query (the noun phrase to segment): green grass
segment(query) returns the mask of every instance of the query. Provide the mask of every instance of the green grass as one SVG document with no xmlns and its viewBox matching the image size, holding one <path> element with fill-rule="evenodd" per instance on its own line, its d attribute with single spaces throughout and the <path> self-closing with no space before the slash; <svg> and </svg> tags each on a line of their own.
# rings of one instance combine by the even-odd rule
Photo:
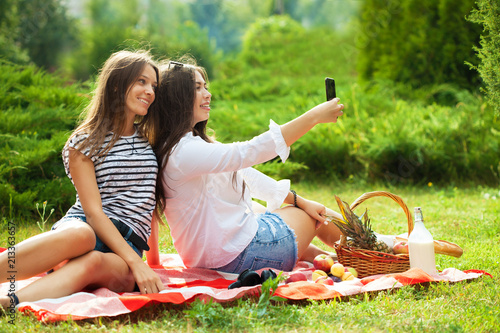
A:
<svg viewBox="0 0 500 333">
<path fill-rule="evenodd" d="M 171 331 L 178 332 L 235 331 L 268 332 L 276 331 L 301 332 L 335 331 L 341 332 L 500 332 L 499 304 L 500 292 L 499 280 L 500 270 L 498 255 L 500 251 L 499 189 L 478 187 L 463 188 L 427 186 L 423 187 L 396 187 L 388 189 L 378 185 L 358 183 L 353 184 L 319 183 L 308 182 L 293 185 L 299 194 L 335 208 L 333 195 L 336 194 L 349 203 L 365 192 L 377 190 L 386 190 L 401 196 L 411 211 L 414 206 L 422 206 L 426 225 L 436 239 L 442 239 L 458 243 L 465 251 L 461 258 L 436 255 L 436 262 L 439 269 L 454 267 L 462 270 L 471 269 L 481 269 L 493 274 L 493 279 L 486 276 L 470 282 L 432 284 L 427 287 L 408 286 L 397 290 L 357 296 L 342 300 L 272 303 L 261 318 L 256 315 L 258 299 L 250 298 L 223 304 L 196 302 L 190 305 L 157 305 L 139 310 L 133 313 L 112 318 L 103 318 L 74 322 L 70 321 L 52 324 L 42 324 L 30 316 L 18 315 L 14 325 L 8 324 L 6 316 L 0 319 L 0 332 L 76 332 L 80 331 L 143 332 Z M 371 198 L 358 209 L 368 208 L 375 230 L 382 233 L 400 233 L 406 231 L 406 218 L 398 204 L 387 198 Z M 18 241 L 40 232 L 35 223 L 18 222 L 16 236 Z M 162 252 L 174 252 L 167 228 L 161 228 L 160 247 Z M 6 243 L 7 232 L 2 227 L 1 242 Z"/>
</svg>

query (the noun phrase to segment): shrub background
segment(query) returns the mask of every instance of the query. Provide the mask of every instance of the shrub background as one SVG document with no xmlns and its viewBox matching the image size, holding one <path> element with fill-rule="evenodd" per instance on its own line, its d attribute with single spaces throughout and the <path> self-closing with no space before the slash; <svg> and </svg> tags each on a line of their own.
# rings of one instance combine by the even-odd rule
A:
<svg viewBox="0 0 500 333">
<path fill-rule="evenodd" d="M 498 186 L 500 178 L 499 140 L 500 126 L 491 106 L 486 103 L 477 87 L 465 87 L 453 79 L 454 72 L 443 65 L 431 72 L 447 75 L 448 79 L 431 84 L 419 81 L 417 77 L 406 80 L 375 76 L 359 80 L 357 69 L 358 60 L 366 56 L 367 49 L 358 46 L 359 25 L 352 23 L 338 30 L 323 24 L 305 26 L 295 9 L 295 16 L 275 15 L 258 18 L 244 30 L 240 49 L 221 52 L 209 36 L 209 28 L 187 19 L 179 23 L 179 34 L 174 37 L 158 34 L 151 34 L 151 43 L 158 43 L 151 51 L 160 58 L 192 53 L 210 72 L 210 88 L 213 94 L 211 120 L 210 124 L 220 142 L 247 140 L 267 129 L 270 118 L 279 123 L 287 122 L 325 99 L 324 78 L 330 76 L 336 79 L 338 95 L 346 106 L 345 113 L 337 124 L 319 125 L 293 146 L 290 159 L 284 164 L 276 160 L 257 167 L 274 177 L 329 182 L 381 183 L 387 186 L 400 184 L 421 185 L 466 186 L 480 184 Z M 72 53 L 72 65 L 86 70 L 77 75 L 70 75 L 62 66 L 60 71 L 50 72 L 23 61 L 0 61 L 0 216 L 12 214 L 29 218 L 36 217 L 35 203 L 48 202 L 48 208 L 55 208 L 54 218 L 61 216 L 74 201 L 74 190 L 64 172 L 61 160 L 61 151 L 92 91 L 93 74 L 89 74 L 86 61 L 92 60 L 95 69 L 119 43 L 123 47 L 143 47 L 147 29 L 127 7 L 123 12 L 111 11 L 122 28 L 121 35 L 105 29 L 106 16 L 100 17 L 98 9 L 92 12 L 94 23 L 86 28 L 87 53 Z M 470 32 L 471 22 L 458 18 L 455 25 L 461 33 Z M 442 0 L 438 6 L 429 3 L 424 14 L 431 14 L 440 8 L 449 8 L 449 2 Z M 464 65 L 469 53 L 459 60 L 455 52 L 454 64 Z M 260 14 L 251 11 L 249 0 L 243 9 L 257 18 Z M 11 16 L 8 22 L 2 19 L 1 26 L 15 26 Z M 110 1 L 102 5 L 112 9 L 118 2 Z M 424 48 L 419 38 L 413 47 L 417 50 Z M 459 8 L 466 8 L 470 0 L 461 0 Z M 181 7 L 176 9 L 186 17 L 191 17 Z M 92 44 L 101 35 L 103 44 Z M 90 5 L 98 6 L 100 0 L 91 0 Z M 16 56 L 22 57 L 27 55 L 20 49 Z M 375 4 L 374 0 L 366 0 L 363 5 Z M 470 78 L 479 74 L 470 69 Z M 398 12 L 401 17 L 409 10 Z M 89 79 L 74 80 L 90 75 Z M 126 22 L 137 22 L 129 27 Z M 128 0 L 132 6 L 135 0 Z"/>
</svg>

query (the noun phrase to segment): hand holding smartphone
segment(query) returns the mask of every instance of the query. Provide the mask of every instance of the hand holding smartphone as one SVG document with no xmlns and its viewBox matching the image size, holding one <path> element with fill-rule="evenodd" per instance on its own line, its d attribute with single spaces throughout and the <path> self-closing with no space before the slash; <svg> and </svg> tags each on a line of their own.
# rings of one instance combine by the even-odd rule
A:
<svg viewBox="0 0 500 333">
<path fill-rule="evenodd" d="M 327 101 L 328 101 L 336 97 L 335 80 L 332 78 L 326 77 L 325 79 L 326 95 Z"/>
</svg>

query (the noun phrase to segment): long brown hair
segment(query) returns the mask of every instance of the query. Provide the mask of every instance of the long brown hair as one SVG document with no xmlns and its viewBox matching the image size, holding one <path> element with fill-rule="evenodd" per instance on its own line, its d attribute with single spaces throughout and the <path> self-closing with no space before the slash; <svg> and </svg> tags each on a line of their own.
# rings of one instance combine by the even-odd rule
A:
<svg viewBox="0 0 500 333">
<path fill-rule="evenodd" d="M 159 71 L 157 66 L 147 51 L 137 51 L 133 52 L 124 50 L 112 54 L 104 64 L 99 74 L 96 87 L 91 101 L 82 114 L 84 118 L 81 123 L 75 130 L 68 140 L 68 141 L 77 134 L 84 133 L 89 135 L 83 142 L 79 144 L 78 149 L 82 151 L 90 147 L 90 155 L 97 154 L 99 157 L 105 155 L 123 133 L 126 125 L 125 108 L 126 97 L 132 85 L 137 79 L 147 65 L 152 66 L 156 73 L 156 78 L 159 85 Z M 102 150 L 106 135 L 110 132 L 113 132 L 113 137 L 107 146 Z M 141 131 L 149 131 L 149 128 L 142 126 Z M 142 134 L 149 136 L 148 132 Z"/>
</svg>

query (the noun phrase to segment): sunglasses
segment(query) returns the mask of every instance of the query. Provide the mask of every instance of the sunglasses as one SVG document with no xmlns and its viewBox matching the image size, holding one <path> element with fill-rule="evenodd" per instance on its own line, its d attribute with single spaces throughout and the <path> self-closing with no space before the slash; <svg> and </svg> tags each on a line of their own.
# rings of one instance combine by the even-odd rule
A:
<svg viewBox="0 0 500 333">
<path fill-rule="evenodd" d="M 179 62 L 173 61 L 169 61 L 168 68 L 169 70 L 172 69 L 172 65 L 174 69 L 179 69 L 185 66 L 185 64 Z"/>
</svg>

